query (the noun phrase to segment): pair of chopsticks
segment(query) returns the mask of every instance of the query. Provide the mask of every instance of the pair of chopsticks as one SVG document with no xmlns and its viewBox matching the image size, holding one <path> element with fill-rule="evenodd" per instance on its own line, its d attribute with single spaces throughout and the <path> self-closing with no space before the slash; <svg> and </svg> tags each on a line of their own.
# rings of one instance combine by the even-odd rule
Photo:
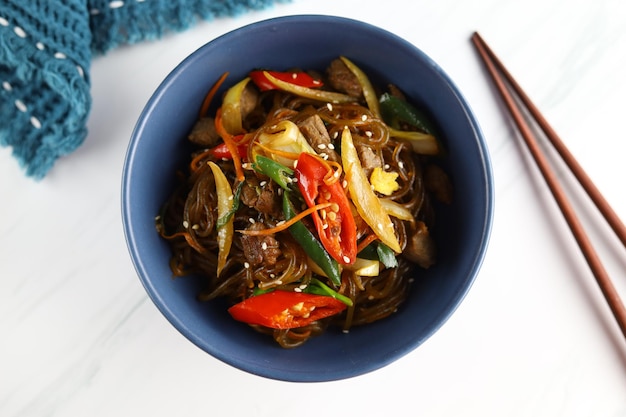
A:
<svg viewBox="0 0 626 417">
<path fill-rule="evenodd" d="M 617 215 L 555 132 L 501 62 L 478 33 L 474 33 L 471 39 L 477 50 L 503 99 L 529 150 L 533 157 L 575 238 L 624 336 L 626 337 L 626 309 L 609 276 L 602 264 L 565 193 L 542 151 L 532 130 L 517 103 L 521 102 L 556 150 L 623 244 L 626 245 L 626 228 Z M 514 92 L 518 100 L 514 99 Z"/>
</svg>

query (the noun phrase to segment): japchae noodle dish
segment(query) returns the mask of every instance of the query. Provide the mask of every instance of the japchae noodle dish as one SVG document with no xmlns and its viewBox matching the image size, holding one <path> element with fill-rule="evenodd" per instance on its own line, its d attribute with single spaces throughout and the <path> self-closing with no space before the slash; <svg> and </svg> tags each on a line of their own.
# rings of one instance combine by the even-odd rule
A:
<svg viewBox="0 0 626 417">
<path fill-rule="evenodd" d="M 395 312 L 406 299 L 413 274 L 406 273 L 412 268 L 429 268 L 435 261 L 435 246 L 430 232 L 433 226 L 435 199 L 448 203 L 452 194 L 449 179 L 437 163 L 442 150 L 432 126 L 395 85 L 375 86 L 361 68 L 345 57 L 337 57 L 321 72 L 300 69 L 287 71 L 253 70 L 242 80 L 226 83 L 229 74 L 224 74 L 209 91 L 189 138 L 195 147 L 188 166 L 180 174 L 180 185 L 163 205 L 156 222 L 158 233 L 172 245 L 171 268 L 175 276 L 194 275 L 203 280 L 203 289 L 197 296 L 202 302 L 222 298 L 230 302 L 228 311 L 233 318 L 271 336 L 281 347 L 296 347 L 330 327 L 343 330 L 380 320 Z M 226 91 L 219 99 L 215 91 Z"/>
</svg>

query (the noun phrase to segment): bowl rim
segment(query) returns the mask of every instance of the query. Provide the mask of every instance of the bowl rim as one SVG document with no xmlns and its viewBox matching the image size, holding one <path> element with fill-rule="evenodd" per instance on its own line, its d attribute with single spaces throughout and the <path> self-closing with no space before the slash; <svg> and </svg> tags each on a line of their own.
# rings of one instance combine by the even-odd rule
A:
<svg viewBox="0 0 626 417">
<path fill-rule="evenodd" d="M 215 358 L 238 369 L 259 376 L 277 380 L 297 382 L 319 382 L 351 378 L 379 369 L 397 360 L 415 349 L 424 341 L 431 337 L 446 322 L 459 306 L 473 285 L 486 255 L 493 223 L 495 196 L 492 164 L 485 139 L 479 124 L 469 104 L 455 83 L 439 65 L 414 44 L 385 29 L 366 22 L 350 18 L 323 14 L 297 14 L 270 18 L 244 25 L 223 34 L 205 43 L 187 56 L 173 68 L 153 92 L 141 112 L 132 132 L 123 164 L 121 198 L 122 220 L 124 235 L 134 268 L 144 288 L 158 309 L 179 332 L 198 347 Z M 477 150 L 480 156 L 486 201 L 484 201 L 485 211 L 480 244 L 468 273 L 467 284 L 458 289 L 454 303 L 437 321 L 422 338 L 422 342 L 402 347 L 389 357 L 381 358 L 377 363 L 361 364 L 359 368 L 353 370 L 345 369 L 323 376 L 313 376 L 265 368 L 249 361 L 233 360 L 227 352 L 208 348 L 202 342 L 190 336 L 185 324 L 166 306 L 148 276 L 144 261 L 139 254 L 138 243 L 132 225 L 131 210 L 128 203 L 132 168 L 137 148 L 138 138 L 146 122 L 146 117 L 170 82 L 205 48 L 220 43 L 249 30 L 268 28 L 274 25 L 295 21 L 306 23 L 318 23 L 323 22 L 346 23 L 359 26 L 365 30 L 377 32 L 409 47 L 441 77 L 454 94 L 463 110 L 474 133 Z"/>
</svg>

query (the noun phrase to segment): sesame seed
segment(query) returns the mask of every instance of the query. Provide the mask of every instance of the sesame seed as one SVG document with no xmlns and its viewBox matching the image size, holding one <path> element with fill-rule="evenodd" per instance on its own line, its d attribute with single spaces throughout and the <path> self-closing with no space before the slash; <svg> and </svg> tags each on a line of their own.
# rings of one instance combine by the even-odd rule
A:
<svg viewBox="0 0 626 417">
<path fill-rule="evenodd" d="M 262 187 L 264 187 L 267 183 L 268 182 L 264 180 L 262 181 L 261 181 L 259 185 Z"/>
<path fill-rule="evenodd" d="M 330 112 L 331 111 L 333 110 L 333 107 L 331 103 L 327 103 L 326 106 Z"/>
<path fill-rule="evenodd" d="M 322 83 L 318 80 L 313 80 L 313 84 L 319 85 Z"/>
<path fill-rule="evenodd" d="M 366 121 L 367 119 L 367 115 L 363 114 L 361 117 L 362 122 L 363 121 Z"/>
<path fill-rule="evenodd" d="M 324 230 L 328 229 L 329 226 L 328 223 L 324 223 L 322 226 L 323 231 Z"/>
<path fill-rule="evenodd" d="M 328 147 L 329 149 L 334 150 L 335 148 L 334 144 L 330 143 L 329 142 Z"/>
<path fill-rule="evenodd" d="M 7 91 L 12 91 L 12 86 L 9 82 L 5 81 L 2 84 L 3 88 Z"/>
<path fill-rule="evenodd" d="M 56 52 L 54 55 L 55 58 L 58 59 L 66 59 L 67 57 L 64 53 L 60 52 Z"/>
<path fill-rule="evenodd" d="M 345 334 L 348 334 L 349 332 L 349 330 L 345 329 L 341 331 Z"/>
<path fill-rule="evenodd" d="M 346 263 L 349 263 L 350 262 L 350 258 L 349 257 L 344 255 L 343 257 L 343 261 Z"/>
<path fill-rule="evenodd" d="M 250 269 L 250 264 L 248 262 L 244 262 L 244 268 L 248 269 L 249 267 Z"/>
<path fill-rule="evenodd" d="M 189 227 L 189 225 L 188 220 L 187 222 L 186 220 L 182 222 L 182 224 L 185 229 Z"/>
<path fill-rule="evenodd" d="M 233 195 L 229 195 L 228 198 L 228 200 L 233 200 L 234 198 L 234 196 Z"/>
<path fill-rule="evenodd" d="M 329 159 L 329 155 L 325 153 L 321 153 L 323 154 L 320 154 L 324 160 L 328 160 Z"/>
<path fill-rule="evenodd" d="M 261 247 L 262 247 L 263 250 L 267 250 L 268 247 L 266 242 L 263 242 Z"/>
<path fill-rule="evenodd" d="M 306 289 L 308 285 L 306 284 L 302 284 L 298 287 L 303 290 Z"/>
<path fill-rule="evenodd" d="M 294 79 L 296 79 L 298 75 L 294 72 L 294 73 L 291 74 L 292 79 L 296 80 Z"/>
<path fill-rule="evenodd" d="M 390 169 L 390 165 L 389 164 L 385 164 L 384 167 L 385 170 L 389 170 Z"/>
<path fill-rule="evenodd" d="M 42 52 L 45 48 L 45 45 L 41 42 L 37 42 L 36 45 L 37 49 L 42 50 Z"/>
<path fill-rule="evenodd" d="M 5 27 L 9 25 L 9 23 L 5 18 L 1 17 L 0 18 L 0 25 Z"/>
<path fill-rule="evenodd" d="M 296 287 L 295 289 L 294 287 L 294 292 L 298 292 L 298 293 L 302 292 L 302 289 L 298 287 Z"/>
<path fill-rule="evenodd" d="M 333 139 L 336 139 L 338 136 L 339 132 L 337 131 L 336 130 L 333 134 Z"/>
<path fill-rule="evenodd" d="M 274 273 L 270 273 L 270 278 L 274 279 L 276 276 Z"/>
<path fill-rule="evenodd" d="M 293 178 L 291 182 L 296 183 L 298 182 L 298 179 L 297 178 Z"/>
<path fill-rule="evenodd" d="M 84 77 L 84 71 L 82 67 L 78 65 L 76 67 L 77 71 L 81 77 Z"/>
<path fill-rule="evenodd" d="M 276 225 L 279 226 L 285 223 L 285 221 L 283 220 L 281 220 L 277 222 Z"/>
<path fill-rule="evenodd" d="M 276 280 L 275 283 L 277 285 L 282 285 L 283 283 L 283 281 L 279 279 L 280 280 Z"/>
<path fill-rule="evenodd" d="M 374 134 L 370 131 L 366 131 L 365 133 L 368 138 L 371 138 L 373 135 Z"/>
<path fill-rule="evenodd" d="M 347 180 L 344 180 L 342 183 L 342 187 L 345 188 L 347 188 L 348 184 Z"/>
<path fill-rule="evenodd" d="M 162 216 L 158 215 L 156 216 L 155 217 L 155 221 L 158 221 L 162 218 L 160 217 Z"/>
<path fill-rule="evenodd" d="M 124 1 L 118 0 L 114 1 L 112 1 L 109 3 L 109 7 L 112 9 L 114 9 L 119 8 L 124 6 Z"/>
<path fill-rule="evenodd" d="M 251 218 L 248 219 L 251 224 L 255 224 L 256 223 L 255 219 Z"/>
<path fill-rule="evenodd" d="M 327 145 L 326 147 L 326 144 L 321 143 L 316 146 L 320 149 L 326 149 Z"/>
<path fill-rule="evenodd" d="M 377 226 L 379 230 L 383 230 L 383 226 L 382 223 L 378 223 Z"/>
<path fill-rule="evenodd" d="M 405 168 L 404 167 L 404 163 L 401 161 L 398 162 L 398 167 L 401 169 Z"/>
</svg>

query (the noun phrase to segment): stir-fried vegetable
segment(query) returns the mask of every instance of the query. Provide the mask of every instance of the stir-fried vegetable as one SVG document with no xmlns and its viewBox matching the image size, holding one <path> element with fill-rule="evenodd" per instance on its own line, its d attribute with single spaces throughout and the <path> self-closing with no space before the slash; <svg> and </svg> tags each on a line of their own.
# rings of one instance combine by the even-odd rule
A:
<svg viewBox="0 0 626 417">
<path fill-rule="evenodd" d="M 304 152 L 309 153 L 315 153 L 315 152 L 301 132 L 296 124 L 288 120 L 284 120 L 277 123 L 269 129 L 258 135 L 258 144 L 270 151 L 268 156 L 278 162 L 284 165 L 289 165 L 293 160 L 289 157 L 282 156 L 285 155 L 293 155 L 297 158 L 298 155 Z M 262 152 L 255 149 L 254 153 Z"/>
<path fill-rule="evenodd" d="M 363 219 L 380 239 L 384 243 L 397 253 L 401 253 L 401 248 L 395 233 L 395 229 L 393 224 L 373 190 L 364 172 L 351 136 L 349 129 L 344 128 L 342 135 L 342 159 L 343 167 L 347 175 L 348 188 L 352 201 L 358 212 Z"/>
<path fill-rule="evenodd" d="M 342 56 L 340 58 L 352 73 L 354 74 L 362 88 L 364 98 L 368 106 L 369 110 L 373 113 L 375 117 L 380 117 L 381 113 L 380 112 L 378 99 L 375 91 L 367 75 L 355 64 L 347 58 Z"/>
<path fill-rule="evenodd" d="M 244 133 L 242 122 L 241 100 L 243 92 L 251 78 L 247 77 L 228 89 L 224 97 L 222 105 L 222 110 L 223 124 L 226 131 L 232 135 Z"/>
<path fill-rule="evenodd" d="M 441 147 L 435 136 L 435 129 L 427 117 L 419 110 L 407 102 L 399 98 L 388 93 L 383 93 L 380 98 L 380 107 L 381 115 L 389 127 L 390 136 L 408 140 L 412 145 L 414 152 L 427 155 L 438 155 L 441 151 Z M 403 123 L 418 130 L 413 131 L 400 129 Z"/>
<path fill-rule="evenodd" d="M 249 75 L 253 82 L 258 86 L 261 91 L 266 91 L 279 88 L 268 79 L 265 75 L 266 73 L 279 80 L 294 85 L 309 88 L 318 88 L 323 86 L 323 83 L 319 80 L 314 78 L 305 72 L 300 71 L 288 72 L 268 71 L 256 70 L 249 73 Z"/>
<path fill-rule="evenodd" d="M 218 201 L 217 207 L 218 211 L 218 218 L 221 218 L 231 211 L 233 204 L 233 194 L 229 183 L 219 166 L 210 160 L 209 164 L 214 176 Z M 218 255 L 217 276 L 221 274 L 229 254 L 232 243 L 234 228 L 232 217 L 224 224 L 218 227 Z"/>
<path fill-rule="evenodd" d="M 342 264 L 350 264 L 354 262 L 356 257 L 356 225 L 350 209 L 349 203 L 344 191 L 333 170 L 319 157 L 306 153 L 302 153 L 299 158 L 295 172 L 299 188 L 305 201 L 309 207 L 322 203 L 331 203 L 332 205 L 328 208 L 312 214 L 313 220 L 322 243 L 331 256 L 338 262 Z"/>
<path fill-rule="evenodd" d="M 343 302 L 330 296 L 279 290 L 274 291 L 251 297 L 229 308 L 229 312 L 235 320 L 276 329 L 287 329 L 301 327 L 318 320 L 337 314 L 346 309 L 347 305 Z"/>
<path fill-rule="evenodd" d="M 322 244 L 309 230 L 300 220 L 291 226 L 290 225 L 289 230 L 293 238 L 300 244 L 307 254 L 315 264 L 321 268 L 321 269 L 334 285 L 340 286 L 341 282 L 340 270 L 337 261 L 331 257 Z M 289 198 L 289 192 L 285 191 L 283 195 L 283 209 L 286 219 L 291 219 L 297 214 Z"/>
<path fill-rule="evenodd" d="M 345 94 L 303 87 L 280 80 L 277 78 L 272 76 L 269 72 L 265 71 L 264 74 L 269 81 L 280 89 L 298 96 L 324 102 L 335 103 L 345 103 L 354 102 L 355 98 Z"/>
</svg>

